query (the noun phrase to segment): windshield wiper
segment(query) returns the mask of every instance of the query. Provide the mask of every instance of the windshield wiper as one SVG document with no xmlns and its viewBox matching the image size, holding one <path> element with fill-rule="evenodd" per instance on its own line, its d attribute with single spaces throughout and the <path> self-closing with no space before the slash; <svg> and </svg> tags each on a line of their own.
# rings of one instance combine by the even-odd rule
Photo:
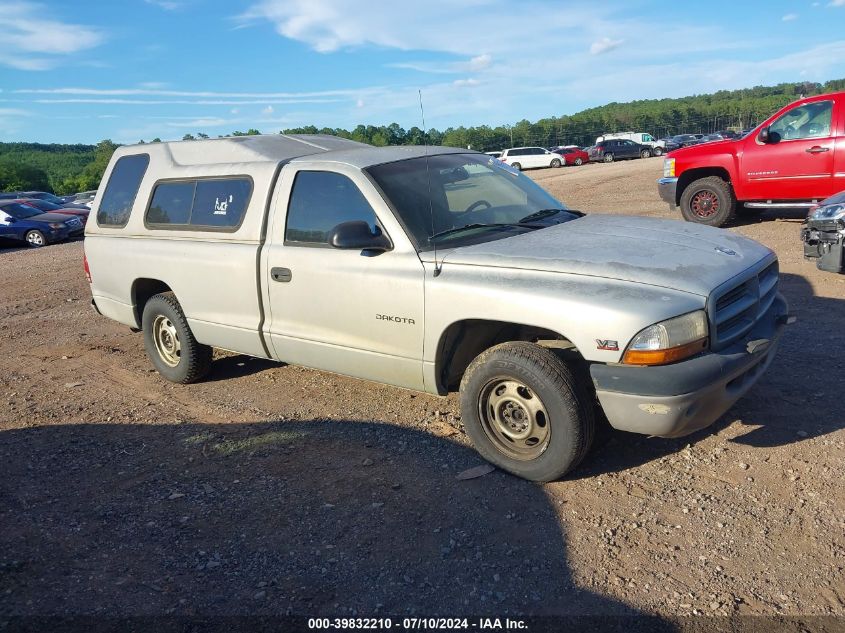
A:
<svg viewBox="0 0 845 633">
<path fill-rule="evenodd" d="M 513 223 L 472 223 L 459 227 L 455 227 L 435 233 L 428 238 L 431 240 L 467 230 L 478 228 L 499 228 L 503 227 L 510 228 L 525 228 L 534 229 L 545 228 L 541 225 L 526 223 L 521 221 Z"/>
<path fill-rule="evenodd" d="M 560 213 L 563 212 L 569 213 L 577 217 L 582 217 L 585 213 L 570 209 L 551 208 L 547 209 L 542 209 L 528 215 L 520 219 L 518 223 L 530 222 L 551 217 Z"/>
</svg>

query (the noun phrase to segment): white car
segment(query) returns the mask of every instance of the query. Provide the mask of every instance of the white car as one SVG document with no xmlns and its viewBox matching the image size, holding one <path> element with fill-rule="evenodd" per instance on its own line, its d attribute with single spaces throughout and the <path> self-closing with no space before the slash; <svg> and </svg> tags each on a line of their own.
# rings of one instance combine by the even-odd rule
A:
<svg viewBox="0 0 845 633">
<path fill-rule="evenodd" d="M 522 147 L 518 148 L 512 148 L 504 150 L 498 159 L 518 170 L 530 168 L 551 167 L 561 167 L 562 163 L 562 159 L 560 155 L 549 151 L 540 147 Z"/>
</svg>

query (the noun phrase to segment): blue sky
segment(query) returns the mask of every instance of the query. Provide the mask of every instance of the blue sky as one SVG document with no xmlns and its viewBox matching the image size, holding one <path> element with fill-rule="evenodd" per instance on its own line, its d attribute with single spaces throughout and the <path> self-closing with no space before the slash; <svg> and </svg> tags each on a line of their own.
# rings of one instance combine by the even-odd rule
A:
<svg viewBox="0 0 845 633">
<path fill-rule="evenodd" d="M 820 81 L 845 77 L 845 0 L 748 2 L 713 0 L 705 2 L 486 0 L 111 0 L 35 1 L 0 0 L 0 141 L 92 143 L 105 138 L 124 143 L 157 137 L 168 140 L 199 131 L 214 136 L 254 127 L 265 133 L 307 124 L 350 128 L 359 123 L 419 125 L 418 89 L 423 91 L 427 127 L 508 123 L 564 114 L 613 101 L 677 96 L 786 81 Z"/>
</svg>

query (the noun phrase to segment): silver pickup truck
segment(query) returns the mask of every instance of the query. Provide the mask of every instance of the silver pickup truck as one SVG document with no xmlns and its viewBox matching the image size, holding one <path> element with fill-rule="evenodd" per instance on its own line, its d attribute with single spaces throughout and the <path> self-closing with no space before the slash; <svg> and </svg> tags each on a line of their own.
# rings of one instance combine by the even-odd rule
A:
<svg viewBox="0 0 845 633">
<path fill-rule="evenodd" d="M 86 266 L 96 311 L 142 332 L 152 365 L 168 380 L 185 383 L 199 381 L 210 370 L 213 347 L 442 395 L 459 389 L 463 424 L 479 453 L 490 462 L 521 477 L 541 481 L 558 479 L 580 462 L 589 448 L 599 407 L 615 429 L 674 438 L 713 424 L 761 375 L 773 358 L 789 310 L 778 290 L 778 262 L 772 251 L 756 242 L 722 230 L 676 221 L 585 214 L 569 209 L 522 174 L 488 155 L 451 148 L 373 147 L 334 137 L 273 135 L 129 146 L 116 150 L 94 202 L 85 240 Z"/>
</svg>

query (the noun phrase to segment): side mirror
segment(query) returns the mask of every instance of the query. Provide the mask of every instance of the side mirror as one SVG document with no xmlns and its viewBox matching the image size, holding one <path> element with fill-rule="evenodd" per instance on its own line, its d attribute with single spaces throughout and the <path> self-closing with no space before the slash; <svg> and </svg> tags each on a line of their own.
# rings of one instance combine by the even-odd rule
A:
<svg viewBox="0 0 845 633">
<path fill-rule="evenodd" d="M 328 242 L 332 247 L 342 249 L 367 250 L 381 252 L 390 250 L 392 246 L 388 238 L 376 227 L 376 234 L 372 232 L 368 223 L 364 221 L 349 221 L 337 225 L 330 231 Z"/>
<path fill-rule="evenodd" d="M 762 143 L 769 143 L 770 139 L 769 128 L 765 127 L 760 130 L 758 136 L 758 140 Z"/>
</svg>

